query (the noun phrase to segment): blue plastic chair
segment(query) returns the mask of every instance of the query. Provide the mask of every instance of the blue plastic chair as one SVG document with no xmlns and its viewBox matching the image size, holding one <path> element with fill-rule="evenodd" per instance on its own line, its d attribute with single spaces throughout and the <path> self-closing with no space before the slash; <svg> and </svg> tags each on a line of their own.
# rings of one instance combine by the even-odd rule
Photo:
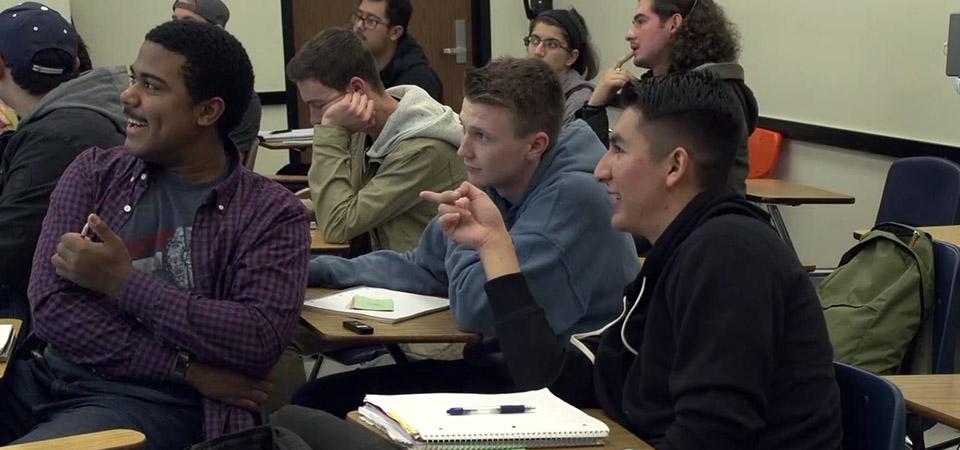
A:
<svg viewBox="0 0 960 450">
<path fill-rule="evenodd" d="M 903 450 L 905 439 L 905 402 L 901 392 L 893 383 L 875 374 L 835 361 L 834 365 L 841 398 L 843 436 L 843 449 Z"/>
<path fill-rule="evenodd" d="M 958 327 L 960 323 L 960 270 L 960 247 L 950 243 L 934 240 L 935 284 L 936 303 L 934 307 L 933 342 L 933 373 L 940 374 L 954 373 L 954 364 Z"/>
<path fill-rule="evenodd" d="M 889 169 L 875 223 L 896 222 L 914 226 L 927 226 L 960 224 L 960 165 L 946 159 L 933 157 L 911 157 L 896 160 Z"/>
</svg>

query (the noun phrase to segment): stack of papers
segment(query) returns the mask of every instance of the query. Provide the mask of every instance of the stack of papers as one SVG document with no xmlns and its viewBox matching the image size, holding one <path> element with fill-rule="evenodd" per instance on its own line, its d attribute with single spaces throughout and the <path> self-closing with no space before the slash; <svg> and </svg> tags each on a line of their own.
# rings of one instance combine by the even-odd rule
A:
<svg viewBox="0 0 960 450">
<path fill-rule="evenodd" d="M 9 324 L 0 324 L 0 362 L 7 361 L 13 349 L 15 340 L 14 331 L 14 326 Z"/>
<path fill-rule="evenodd" d="M 427 314 L 449 308 L 449 299 L 445 298 L 410 293 L 380 288 L 358 287 L 320 298 L 308 300 L 304 303 L 305 307 L 321 310 L 356 318 L 366 318 L 388 323 L 397 323 Z"/>
<path fill-rule="evenodd" d="M 547 388 L 542 390 L 507 394 L 453 394 L 367 395 L 359 412 L 362 418 L 385 433 L 396 443 L 408 448 L 442 448 L 476 449 L 553 447 L 602 445 L 609 434 L 609 429 L 605 424 L 553 395 Z M 457 407 L 494 407 L 499 405 L 523 405 L 533 408 L 525 412 L 510 414 L 488 413 L 474 413 L 462 415 L 449 415 L 447 409 Z"/>
<path fill-rule="evenodd" d="M 259 138 L 265 142 L 287 142 L 294 141 L 299 142 L 301 141 L 309 143 L 313 141 L 313 128 L 307 128 L 303 129 L 286 130 L 272 131 L 261 131 Z"/>
</svg>

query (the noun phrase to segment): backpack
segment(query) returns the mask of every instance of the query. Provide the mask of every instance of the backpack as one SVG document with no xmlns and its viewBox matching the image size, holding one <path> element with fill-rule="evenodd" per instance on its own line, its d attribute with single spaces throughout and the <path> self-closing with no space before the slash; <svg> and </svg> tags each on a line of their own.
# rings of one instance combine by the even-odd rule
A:
<svg viewBox="0 0 960 450">
<path fill-rule="evenodd" d="M 915 373 L 930 373 L 932 365 L 932 320 L 927 320 L 932 314 L 935 298 L 933 245 L 929 235 L 912 227 L 894 223 L 882 223 L 864 235 L 857 244 L 844 254 L 837 269 L 817 286 L 818 293 L 834 352 L 834 359 L 878 374 Z"/>
</svg>

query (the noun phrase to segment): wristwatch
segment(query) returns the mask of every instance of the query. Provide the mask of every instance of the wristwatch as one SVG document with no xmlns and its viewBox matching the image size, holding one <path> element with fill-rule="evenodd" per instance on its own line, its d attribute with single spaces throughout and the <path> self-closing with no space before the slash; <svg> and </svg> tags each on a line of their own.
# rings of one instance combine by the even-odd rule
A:
<svg viewBox="0 0 960 450">
<path fill-rule="evenodd" d="M 186 384 L 186 373 L 191 361 L 190 354 L 182 350 L 177 352 L 174 363 L 174 365 L 168 375 L 169 380 L 178 384 Z"/>
</svg>

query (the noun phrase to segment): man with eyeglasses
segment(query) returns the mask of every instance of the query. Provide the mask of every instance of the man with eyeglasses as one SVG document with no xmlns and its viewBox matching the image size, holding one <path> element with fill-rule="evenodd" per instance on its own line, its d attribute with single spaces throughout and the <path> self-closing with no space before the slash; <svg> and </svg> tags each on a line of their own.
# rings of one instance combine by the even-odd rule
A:
<svg viewBox="0 0 960 450">
<path fill-rule="evenodd" d="M 386 88 L 402 85 L 414 85 L 421 88 L 437 101 L 443 102 L 443 88 L 441 80 L 430 66 L 428 60 L 421 47 L 407 31 L 413 10 L 410 0 L 362 0 L 351 18 L 353 29 L 374 56 L 381 80 Z"/>
</svg>

